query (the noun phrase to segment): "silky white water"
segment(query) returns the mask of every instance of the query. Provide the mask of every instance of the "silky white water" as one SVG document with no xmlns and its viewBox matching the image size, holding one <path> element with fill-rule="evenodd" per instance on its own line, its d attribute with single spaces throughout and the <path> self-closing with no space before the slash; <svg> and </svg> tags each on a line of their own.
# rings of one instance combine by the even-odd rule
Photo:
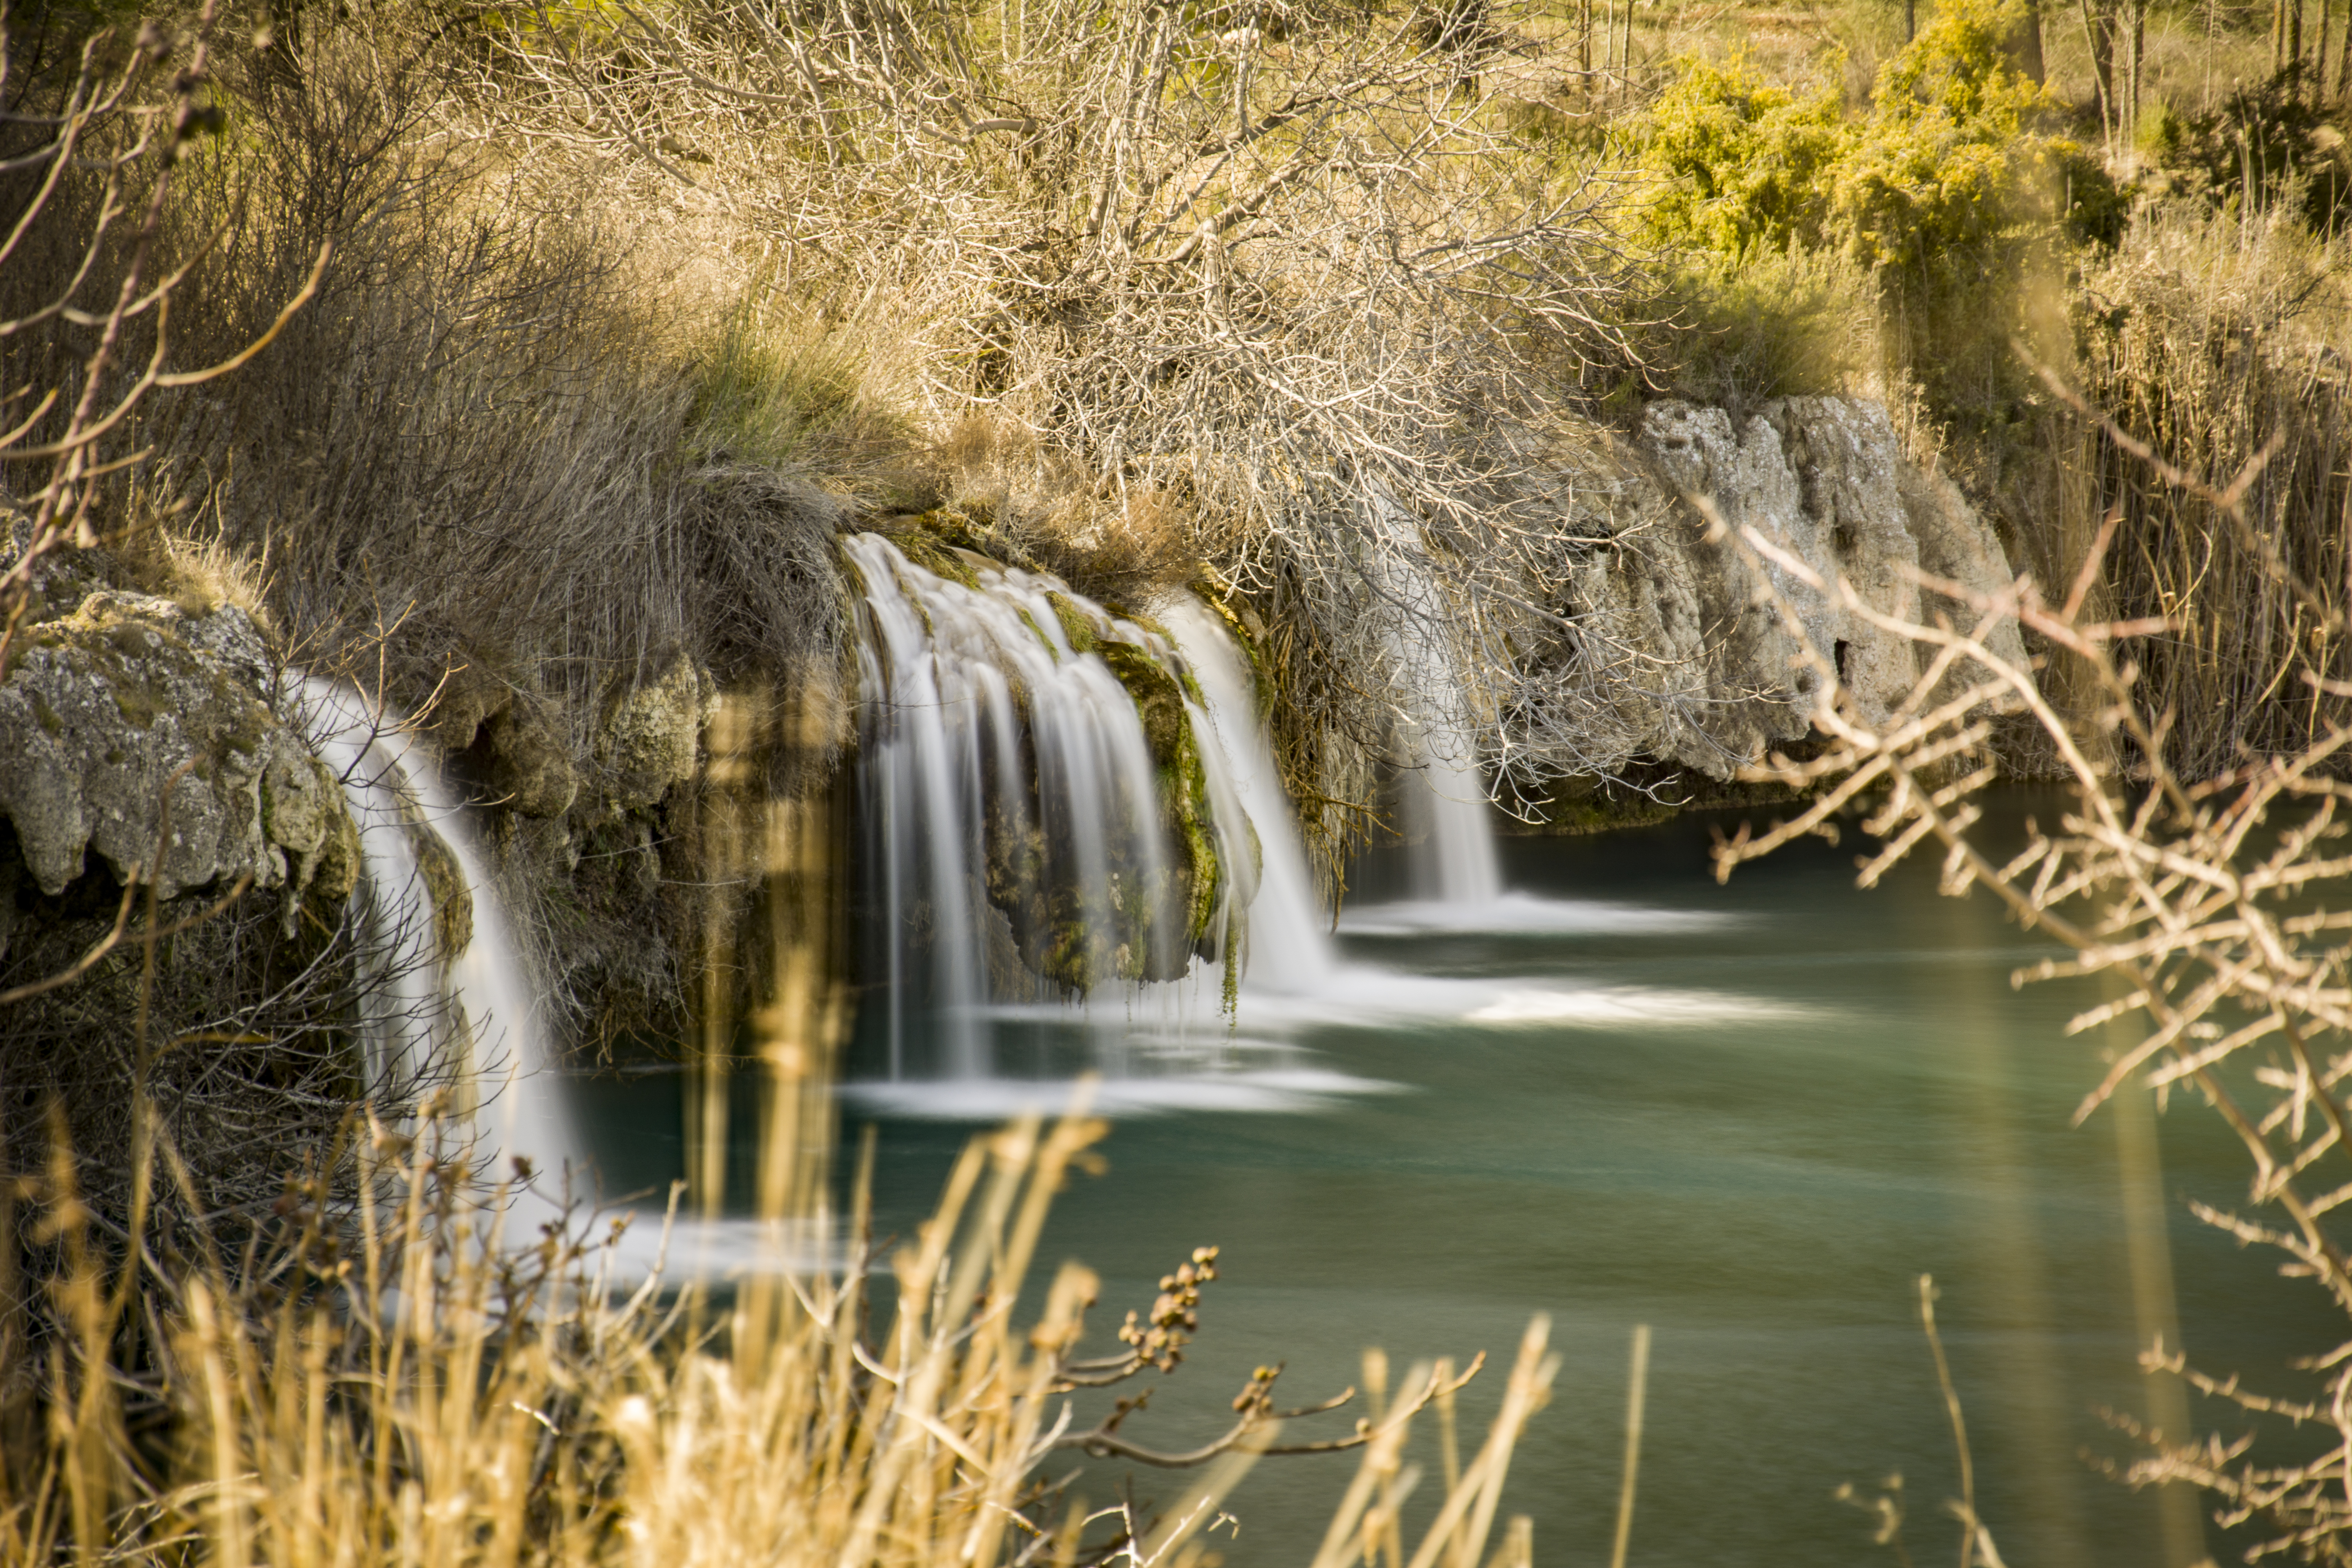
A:
<svg viewBox="0 0 2352 1568">
<path fill-rule="evenodd" d="M 1257 892 L 1256 858 L 1236 819 L 1226 758 L 1190 697 L 1176 698 L 1193 731 L 1209 809 L 1206 830 L 1223 880 L 1203 931 L 1195 932 L 1192 881 L 1180 871 L 1158 763 L 1135 697 L 1108 664 L 1107 651 L 1178 691 L 1184 666 L 1162 637 L 1073 594 L 1055 579 L 970 558 L 971 583 L 953 581 L 910 561 L 887 540 L 867 533 L 844 542 L 862 584 L 869 635 L 861 647 L 862 730 L 858 763 L 864 826 L 862 878 L 871 1012 L 865 1026 L 881 1044 L 885 1077 L 897 1080 L 979 1080 L 1014 1068 L 1003 1056 L 1056 1050 L 1052 1036 L 1094 1026 L 1092 1045 L 1114 1071 L 1132 1066 L 1120 1056 L 1155 1044 L 1129 1026 L 1149 1023 L 1167 1037 L 1214 1027 L 1230 922 Z"/>
<path fill-rule="evenodd" d="M 373 1067 L 395 1068 L 401 1078 L 447 1079 L 465 1095 L 482 1169 L 503 1177 L 515 1159 L 527 1162 L 551 1195 L 571 1173 L 587 1171 L 548 1059 L 526 969 L 459 799 L 445 780 L 437 760 L 395 715 L 373 707 L 347 685 L 306 677 L 298 700 L 304 727 L 314 751 L 341 779 L 362 849 L 362 898 L 376 984 L 368 988 L 363 1031 Z M 447 953 L 436 934 L 444 926 L 424 859 L 437 848 L 446 853 L 457 885 L 438 889 L 438 897 L 468 900 L 471 931 L 462 949 Z"/>
<path fill-rule="evenodd" d="M 1243 989 L 1254 994 L 1315 995 L 1326 991 L 1339 964 L 1326 915 L 1316 897 L 1294 815 L 1282 788 L 1245 666 L 1227 632 L 1205 608 L 1187 599 L 1162 605 L 1159 617 L 1173 636 L 1206 699 L 1210 726 L 1232 784 L 1235 805 L 1254 828 L 1260 860 L 1256 896 L 1247 910 Z"/>
<path fill-rule="evenodd" d="M 1473 908 L 1492 904 L 1504 891 L 1486 782 L 1480 770 L 1471 693 L 1476 690 L 1451 630 L 1458 622 L 1455 608 L 1425 557 L 1411 514 L 1376 496 L 1369 503 L 1366 573 L 1396 679 L 1397 737 L 1406 770 L 1401 793 L 1417 901 Z"/>
</svg>

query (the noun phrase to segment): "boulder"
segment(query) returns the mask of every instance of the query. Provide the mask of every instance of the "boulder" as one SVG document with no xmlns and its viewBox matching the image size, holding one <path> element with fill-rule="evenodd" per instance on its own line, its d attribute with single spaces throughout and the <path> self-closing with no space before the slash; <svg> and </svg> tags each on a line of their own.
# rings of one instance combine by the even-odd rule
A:
<svg viewBox="0 0 2352 1568">
<path fill-rule="evenodd" d="M 1949 482 L 1922 471 L 1906 458 L 1882 405 L 1862 399 L 1801 397 L 1770 401 L 1741 421 L 1719 408 L 1674 402 L 1650 404 L 1612 483 L 1584 501 L 1605 510 L 1608 548 L 1591 552 L 1570 588 L 1577 617 L 1591 639 L 1638 673 L 1619 684 L 1623 749 L 1723 777 L 1810 732 L 1822 679 L 1772 599 L 1777 589 L 1818 654 L 1833 662 L 1862 721 L 1878 724 L 1911 692 L 1926 665 L 1920 647 L 1845 603 L 1836 585 L 1843 579 L 1869 611 L 1915 623 L 1939 612 L 1959 625 L 1972 619 L 1965 605 L 1921 588 L 1922 574 L 1986 595 L 2007 585 L 2013 575 L 1993 531 Z M 1827 592 L 1769 560 L 1760 572 L 1727 541 L 1713 537 L 1710 511 L 1732 531 L 1749 526 L 1826 585 Z M 1991 652 L 2022 668 L 2026 655 L 2013 620 L 1990 634 Z"/>
<path fill-rule="evenodd" d="M 260 889 L 288 884 L 305 891 L 324 873 L 320 892 L 340 900 L 357 872 L 356 837 L 339 785 L 268 700 L 273 682 L 261 637 L 246 612 L 227 605 L 194 611 L 174 601 L 103 586 L 86 593 L 73 609 L 22 626 L 0 693 L 0 813 L 13 826 L 26 869 L 43 894 L 57 896 L 85 872 L 92 847 L 121 879 L 136 873 L 163 897 L 248 875 Z M 55 611 L 58 575 L 50 574 L 47 608 Z"/>
<path fill-rule="evenodd" d="M 716 709 L 719 687 L 711 676 L 683 655 L 674 657 L 658 678 L 626 689 L 611 705 L 597 742 L 597 759 L 604 767 L 613 805 L 622 811 L 644 810 L 656 805 L 671 787 L 692 779 L 697 766 L 700 736 Z"/>
</svg>

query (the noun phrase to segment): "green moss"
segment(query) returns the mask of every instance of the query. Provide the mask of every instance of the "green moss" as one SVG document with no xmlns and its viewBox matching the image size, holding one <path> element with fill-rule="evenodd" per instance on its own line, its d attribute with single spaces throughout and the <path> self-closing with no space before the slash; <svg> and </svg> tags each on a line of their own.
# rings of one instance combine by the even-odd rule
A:
<svg viewBox="0 0 2352 1568">
<path fill-rule="evenodd" d="M 1146 649 L 1127 642 L 1103 641 L 1097 650 L 1134 700 L 1156 768 L 1163 822 L 1180 848 L 1189 945 L 1208 939 L 1229 883 L 1209 802 L 1200 745 L 1185 700 L 1185 691 L 1175 674 Z"/>
<path fill-rule="evenodd" d="M 909 562 L 942 578 L 976 591 L 980 588 L 980 577 L 971 566 L 931 534 L 919 528 L 891 534 L 892 541 Z"/>
<path fill-rule="evenodd" d="M 1055 644 L 1033 617 L 1025 607 L 1015 605 L 1014 612 L 1020 620 L 1049 652 L 1057 651 Z"/>
<path fill-rule="evenodd" d="M 1224 624 L 1244 655 L 1251 673 L 1257 710 L 1261 716 L 1273 714 L 1277 689 L 1272 658 L 1265 645 L 1262 623 L 1240 603 L 1233 588 L 1213 571 L 1187 585 L 1198 599 Z"/>
<path fill-rule="evenodd" d="M 408 825 L 419 874 L 433 902 L 435 932 L 443 963 L 453 963 L 470 944 L 473 922 L 473 900 L 462 867 L 439 834 L 420 820 Z"/>
<path fill-rule="evenodd" d="M 1070 647 L 1080 655 L 1096 650 L 1102 642 L 1093 619 L 1067 595 L 1059 592 L 1049 592 L 1047 596 Z"/>
<path fill-rule="evenodd" d="M 980 588 L 979 566 L 1003 567 L 1001 542 L 996 539 L 992 518 L 985 508 L 940 507 L 920 513 L 902 513 L 883 521 L 877 530 L 889 539 L 909 560 L 941 577 L 975 590 Z"/>
<path fill-rule="evenodd" d="M 54 737 L 63 734 L 65 727 L 63 721 L 39 691 L 34 690 L 29 694 L 37 721 L 45 731 Z"/>
<path fill-rule="evenodd" d="M 1114 612 L 1117 617 L 1155 637 L 1171 647 L 1176 647 L 1176 640 L 1162 623 L 1150 616 L 1121 609 Z M 1171 667 L 1171 673 L 1188 700 L 1204 710 L 1208 703 L 1190 667 L 1179 662 Z"/>
<path fill-rule="evenodd" d="M 126 721 L 140 729 L 151 728 L 162 710 L 162 706 L 152 692 L 127 681 L 119 680 L 114 686 L 113 694 L 118 709 Z"/>
<path fill-rule="evenodd" d="M 1223 962 L 1222 1008 L 1229 1021 L 1237 1019 L 1238 986 L 1244 963 L 1247 910 L 1234 907 L 1229 913 L 1222 958 Z"/>
</svg>

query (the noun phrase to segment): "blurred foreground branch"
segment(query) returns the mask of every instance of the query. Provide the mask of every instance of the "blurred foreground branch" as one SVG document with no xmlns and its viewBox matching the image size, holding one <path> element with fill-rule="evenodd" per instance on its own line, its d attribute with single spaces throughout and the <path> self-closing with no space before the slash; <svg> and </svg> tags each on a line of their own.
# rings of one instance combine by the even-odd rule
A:
<svg viewBox="0 0 2352 1568">
<path fill-rule="evenodd" d="M 1831 743 L 1810 763 L 1778 756 L 1750 773 L 1811 790 L 1806 809 L 1759 834 L 1745 826 L 1715 848 L 1718 877 L 1806 835 L 1831 836 L 1853 814 L 1877 843 L 1859 863 L 1864 887 L 1920 849 L 1939 853 L 1945 894 L 1988 889 L 2023 927 L 2054 936 L 2074 952 L 2019 970 L 2013 982 L 2105 975 L 2110 999 L 2074 1016 L 2069 1033 L 2112 1026 L 2127 1040 L 2077 1109 L 2078 1121 L 2134 1084 L 2193 1089 L 2237 1134 L 2252 1164 L 2248 1215 L 2198 1208 L 2209 1223 L 2286 1253 L 2285 1272 L 2315 1279 L 2352 1317 L 2352 1264 L 2333 1216 L 2352 1196 L 2352 1161 L 2342 1085 L 2352 1070 L 2352 910 L 2328 907 L 2347 877 L 2347 731 L 2333 721 L 2305 748 L 2280 756 L 2242 752 L 2231 766 L 2200 777 L 2181 771 L 2168 742 L 2178 716 L 2142 700 L 2132 645 L 2170 627 L 2164 619 L 2102 621 L 2085 613 L 2122 522 L 2111 514 L 2058 604 L 2027 575 L 1990 596 L 1922 576 L 1940 611 L 1909 622 L 1874 613 L 1847 583 L 1811 584 L 1933 654 L 1916 687 L 1883 726 L 1861 723 L 1827 658 L 1784 601 L 1780 613 L 1822 680 L 1815 724 Z M 2225 1526 L 2260 1519 L 2275 1531 L 2249 1555 L 2291 1552 L 2315 1562 L 2352 1563 L 2352 1509 L 2341 1482 L 2352 1462 L 2352 1338 L 2315 1356 L 2326 1393 L 2311 1403 L 2269 1399 L 2188 1369 L 2177 1346 L 2148 1346 L 2146 1361 L 2242 1409 L 2333 1428 L 2336 1443 L 2319 1457 L 2273 1464 L 2253 1454 L 2254 1440 L 2141 1430 L 2147 1450 L 2126 1473 L 2137 1486 L 2188 1480 L 2212 1494 Z M 2023 721 L 2048 739 L 2075 800 L 2053 826 L 2028 818 L 2021 847 L 1989 844 L 1979 795 L 1996 777 L 1990 742 L 1997 725 Z M 2144 453 L 2160 481 L 2193 490 L 2244 540 L 2264 537 L 2264 522 L 2246 510 L 2266 448 L 2227 483 L 2209 482 Z M 1989 651 L 1988 632 L 2012 619 L 2048 654 L 2024 668 Z M 1735 531 L 1715 525 L 1739 550 L 1810 582 L 1802 564 L 1753 527 Z M 2306 598 L 2315 623 L 2331 608 L 2273 554 L 2265 555 L 2277 592 Z M 2347 695 L 2347 688 L 2308 661 L 2298 678 L 2314 694 Z"/>
</svg>

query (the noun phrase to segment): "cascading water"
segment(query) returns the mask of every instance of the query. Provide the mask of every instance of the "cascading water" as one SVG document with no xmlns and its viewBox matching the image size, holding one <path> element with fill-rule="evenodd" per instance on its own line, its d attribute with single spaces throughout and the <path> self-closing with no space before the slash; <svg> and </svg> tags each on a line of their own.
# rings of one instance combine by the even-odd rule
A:
<svg viewBox="0 0 2352 1568">
<path fill-rule="evenodd" d="M 1415 898 L 1425 902 L 1456 906 L 1489 906 L 1503 895 L 1503 884 L 1486 787 L 1478 766 L 1475 723 L 1468 706 L 1473 687 L 1448 629 L 1456 622 L 1452 605 L 1414 538 L 1415 526 L 1407 512 L 1377 499 L 1370 504 L 1376 525 L 1367 573 L 1388 609 L 1386 635 L 1398 688 L 1400 743 L 1410 765 L 1401 801 L 1408 820 Z"/>
<path fill-rule="evenodd" d="M 1282 788 L 1270 745 L 1258 713 L 1249 674 L 1228 633 L 1205 608 L 1181 600 L 1165 606 L 1160 614 L 1202 688 L 1218 747 L 1226 761 L 1237 809 L 1251 824 L 1262 854 L 1256 897 L 1247 909 L 1245 992 L 1312 996 L 1328 989 L 1339 969 L 1339 960 L 1313 887 L 1292 810 Z"/>
<path fill-rule="evenodd" d="M 551 1060 L 512 930 L 456 792 L 446 783 L 436 757 L 392 716 L 375 711 L 348 687 L 313 678 L 302 682 L 299 702 L 306 731 L 320 758 L 341 777 L 362 844 L 363 910 L 373 958 L 381 967 L 363 1023 L 366 1047 L 382 1063 L 449 1080 L 461 1089 L 479 1171 L 503 1181 L 517 1159 L 529 1163 L 534 1180 L 509 1190 L 504 1228 L 509 1239 L 528 1242 L 541 1224 L 564 1220 L 564 1201 L 599 1199 L 594 1169 Z M 651 1220 L 605 1233 L 597 1248 L 606 1284 L 628 1284 L 657 1271 L 677 1278 L 803 1268 L 832 1258 L 826 1235 L 765 1219 L 732 1218 L 663 1224 Z"/>
<path fill-rule="evenodd" d="M 311 745 L 342 782 L 362 848 L 364 914 L 381 984 L 372 988 L 364 1025 L 366 1047 L 381 1065 L 404 1067 L 408 1075 L 446 1076 L 465 1093 L 486 1171 L 501 1159 L 526 1159 L 551 1194 L 570 1172 L 586 1171 L 547 1058 L 518 949 L 457 799 L 431 753 L 390 716 L 373 710 L 349 687 L 310 677 L 301 684 L 299 705 Z"/>
<path fill-rule="evenodd" d="M 931 546 L 922 565 L 881 535 L 862 534 L 843 546 L 862 582 L 870 635 L 861 647 L 864 716 L 860 762 L 868 976 L 879 988 L 863 1019 L 894 1080 L 1050 1076 L 1064 1066 L 1119 1067 L 1118 1061 L 1062 1062 L 1067 1047 L 1120 1050 L 1132 1035 L 1065 1002 L 1122 993 L 1129 1022 L 1144 1016 L 1177 1032 L 1214 1022 L 1224 961 L 1240 944 L 1239 914 L 1256 891 L 1256 856 L 1231 805 L 1235 788 L 1181 656 L 1157 630 L 1106 611 L 1054 579 Z"/>
</svg>

